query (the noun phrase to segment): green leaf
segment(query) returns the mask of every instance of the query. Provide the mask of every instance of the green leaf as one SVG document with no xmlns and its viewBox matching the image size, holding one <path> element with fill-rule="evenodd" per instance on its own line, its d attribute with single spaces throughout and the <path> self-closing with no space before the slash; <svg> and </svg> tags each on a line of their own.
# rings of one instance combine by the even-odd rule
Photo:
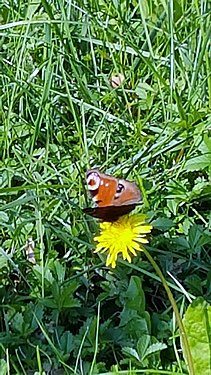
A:
<svg viewBox="0 0 211 375">
<path fill-rule="evenodd" d="M 15 331 L 16 329 L 16 331 L 21 333 L 23 330 L 24 319 L 22 313 L 17 312 L 13 318 L 12 321 L 12 325 L 14 329 Z"/>
<path fill-rule="evenodd" d="M 174 226 L 174 222 L 171 220 L 167 218 L 159 218 L 155 220 L 152 223 L 153 227 L 163 231 L 167 231 L 168 230 Z"/>
<path fill-rule="evenodd" d="M 69 353 L 73 351 L 74 349 L 74 338 L 73 334 L 69 331 L 65 331 L 62 335 L 60 339 L 60 345 L 63 352 L 64 354 Z"/>
<path fill-rule="evenodd" d="M 207 167 L 211 166 L 211 153 L 208 153 L 208 154 L 197 156 L 187 161 L 184 167 L 186 170 L 191 171 L 195 171 L 207 168 Z"/>
<path fill-rule="evenodd" d="M 66 268 L 60 263 L 59 262 L 57 259 L 55 262 L 54 260 L 54 266 L 56 273 L 57 278 L 60 282 L 64 281 Z"/>
<path fill-rule="evenodd" d="M 144 334 L 143 333 L 138 341 L 137 346 L 138 353 L 140 358 L 143 359 L 145 357 L 147 350 L 148 347 L 150 343 L 150 335 Z"/>
<path fill-rule="evenodd" d="M 130 280 L 130 282 L 128 288 L 126 292 L 126 298 L 127 300 L 125 306 L 126 307 L 129 309 L 135 310 L 139 312 L 139 313 L 144 312 L 145 308 L 145 299 L 140 278 L 136 276 L 132 276 Z"/>
<path fill-rule="evenodd" d="M 78 307 L 78 309 L 81 305 L 80 302 L 75 299 L 71 299 L 70 301 L 65 301 L 63 304 L 62 308 L 74 308 Z"/>
<path fill-rule="evenodd" d="M 31 19 L 41 4 L 41 0 L 32 0 L 34 1 L 29 1 L 29 5 L 28 6 L 26 15 L 27 19 L 29 19 L 27 18 Z"/>
<path fill-rule="evenodd" d="M 139 82 L 135 90 L 136 95 L 141 99 L 143 100 L 147 100 L 147 96 L 149 95 L 147 95 L 150 91 L 150 93 L 154 93 L 154 95 L 156 91 L 148 84 L 144 82 Z M 150 98 L 150 95 L 149 96 Z"/>
<path fill-rule="evenodd" d="M 142 88 L 138 86 L 135 91 L 136 95 L 141 99 L 146 100 L 147 98 L 147 92 Z"/>
<path fill-rule="evenodd" d="M 202 284 L 200 277 L 196 274 L 191 274 L 193 275 L 188 275 L 185 280 L 186 285 L 188 285 L 189 291 L 191 293 L 192 293 L 197 296 L 202 295 L 203 291 Z"/>
<path fill-rule="evenodd" d="M 4 268 L 3 267 L 7 266 L 8 262 L 8 261 L 10 258 L 10 256 L 8 256 L 8 259 L 5 255 L 4 257 L 4 252 L 2 248 L 0 248 L 0 269 Z"/>
<path fill-rule="evenodd" d="M 44 306 L 49 307 L 47 308 L 57 309 L 58 306 L 57 305 L 56 301 L 54 299 L 46 297 L 47 298 L 44 298 L 40 299 L 40 303 Z"/>
<path fill-rule="evenodd" d="M 123 347 L 122 350 L 123 354 L 128 356 L 131 357 L 132 357 L 137 360 L 140 361 L 140 358 L 136 350 L 130 347 Z"/>
<path fill-rule="evenodd" d="M 204 139 L 203 141 L 200 145 L 198 149 L 199 149 L 200 152 L 205 154 L 206 153 L 211 153 L 211 138 L 209 138 L 207 134 L 204 135 Z"/>
<path fill-rule="evenodd" d="M 183 321 L 185 328 L 188 340 L 193 361 L 194 370 L 196 375 L 211 375 L 211 347 L 210 343 L 211 333 L 211 306 L 201 297 L 195 300 L 188 308 L 185 314 Z"/>
<path fill-rule="evenodd" d="M 167 345 L 163 343 L 158 343 L 160 342 L 153 344 L 148 347 L 145 354 L 144 358 L 145 358 L 150 355 L 165 349 L 167 348 Z"/>
<path fill-rule="evenodd" d="M 0 211 L 0 224 L 5 223 L 7 223 L 9 219 L 9 217 L 6 212 L 2 211 Z"/>
<path fill-rule="evenodd" d="M 8 373 L 7 370 L 7 363 L 4 359 L 0 359 L 0 374 L 2 375 L 6 375 Z"/>
<path fill-rule="evenodd" d="M 52 273 L 49 269 L 45 268 L 44 272 L 44 276 L 45 280 L 49 282 L 49 284 L 53 284 L 54 280 Z M 40 284 L 42 280 L 42 267 L 38 264 L 33 267 L 33 270 L 39 280 Z"/>
<path fill-rule="evenodd" d="M 194 224 L 194 225 L 191 226 L 188 232 L 188 240 L 190 248 L 192 253 L 197 253 L 200 249 L 201 248 L 199 242 L 199 241 L 202 236 L 202 230 L 199 226 Z"/>
</svg>

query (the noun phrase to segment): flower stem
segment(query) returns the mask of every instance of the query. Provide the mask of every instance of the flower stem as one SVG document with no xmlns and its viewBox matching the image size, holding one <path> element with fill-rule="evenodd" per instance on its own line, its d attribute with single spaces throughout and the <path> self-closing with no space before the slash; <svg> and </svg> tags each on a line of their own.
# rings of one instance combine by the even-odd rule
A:
<svg viewBox="0 0 211 375">
<path fill-rule="evenodd" d="M 178 308 L 171 291 L 160 269 L 155 261 L 148 251 L 144 248 L 143 247 L 143 251 L 153 267 L 157 274 L 160 278 L 163 285 L 167 293 L 170 302 L 174 311 L 176 318 L 178 326 L 179 326 L 180 336 L 182 340 L 185 356 L 188 366 L 190 375 L 195 375 L 192 358 L 188 341 L 184 326 Z"/>
</svg>

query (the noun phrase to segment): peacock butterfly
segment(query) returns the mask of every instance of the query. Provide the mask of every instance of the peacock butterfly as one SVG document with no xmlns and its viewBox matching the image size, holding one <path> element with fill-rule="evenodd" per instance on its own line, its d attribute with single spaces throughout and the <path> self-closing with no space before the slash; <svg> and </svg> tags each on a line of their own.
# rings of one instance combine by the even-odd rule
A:
<svg viewBox="0 0 211 375">
<path fill-rule="evenodd" d="M 119 217 L 129 213 L 134 209 L 141 199 L 141 195 L 137 185 L 133 182 L 123 179 L 119 179 L 109 175 L 101 173 L 98 169 L 91 169 L 86 174 L 86 180 L 89 191 L 93 200 L 97 206 L 93 208 L 85 208 L 83 211 L 87 214 L 100 219 L 104 221 L 111 222 L 116 221 Z"/>
</svg>

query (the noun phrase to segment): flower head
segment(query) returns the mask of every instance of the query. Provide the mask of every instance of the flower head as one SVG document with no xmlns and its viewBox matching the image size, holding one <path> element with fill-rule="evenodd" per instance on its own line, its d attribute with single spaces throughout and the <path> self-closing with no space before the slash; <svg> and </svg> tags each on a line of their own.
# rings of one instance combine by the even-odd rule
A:
<svg viewBox="0 0 211 375">
<path fill-rule="evenodd" d="M 95 252 L 99 252 L 103 253 L 108 251 L 106 266 L 112 265 L 110 266 L 115 269 L 117 258 L 119 253 L 122 253 L 123 260 L 127 259 L 128 262 L 131 263 L 131 257 L 130 253 L 135 256 L 137 255 L 136 251 L 140 251 L 144 248 L 142 244 L 148 243 L 148 240 L 146 238 L 146 233 L 150 233 L 153 225 L 146 224 L 145 221 L 146 216 L 142 214 L 137 214 L 133 215 L 127 215 L 120 217 L 117 221 L 111 222 L 104 222 L 100 223 L 100 235 L 93 239 L 98 242 Z"/>
</svg>

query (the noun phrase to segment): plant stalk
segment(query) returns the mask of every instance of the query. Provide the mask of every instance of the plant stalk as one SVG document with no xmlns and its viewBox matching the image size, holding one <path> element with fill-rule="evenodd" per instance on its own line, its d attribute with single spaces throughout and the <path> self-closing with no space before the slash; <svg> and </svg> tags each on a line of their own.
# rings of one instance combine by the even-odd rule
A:
<svg viewBox="0 0 211 375">
<path fill-rule="evenodd" d="M 188 365 L 189 375 L 195 375 L 192 358 L 188 341 L 184 326 L 178 309 L 172 293 L 159 267 L 156 263 L 153 258 L 148 251 L 144 248 L 143 249 L 143 250 L 146 256 L 150 262 L 157 274 L 160 278 L 163 285 L 167 293 L 170 302 L 174 311 L 176 318 L 178 326 L 179 326 L 180 336 L 182 340 L 184 350 L 186 359 Z"/>
</svg>

